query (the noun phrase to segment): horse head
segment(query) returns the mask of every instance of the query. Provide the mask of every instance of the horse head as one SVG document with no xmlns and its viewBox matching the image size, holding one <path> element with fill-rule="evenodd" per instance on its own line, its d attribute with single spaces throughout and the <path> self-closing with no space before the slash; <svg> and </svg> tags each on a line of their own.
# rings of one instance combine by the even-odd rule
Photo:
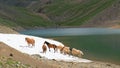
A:
<svg viewBox="0 0 120 68">
<path fill-rule="evenodd" d="M 49 42 L 45 41 L 44 44 L 46 43 L 47 45 L 51 44 Z"/>
</svg>

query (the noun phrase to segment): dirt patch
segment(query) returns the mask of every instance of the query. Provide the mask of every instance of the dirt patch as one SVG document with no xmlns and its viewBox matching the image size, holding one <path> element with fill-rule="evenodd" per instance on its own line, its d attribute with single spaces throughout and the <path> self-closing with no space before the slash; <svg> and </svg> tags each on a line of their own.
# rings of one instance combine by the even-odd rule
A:
<svg viewBox="0 0 120 68">
<path fill-rule="evenodd" d="M 15 31 L 8 27 L 1 25 L 0 26 L 0 33 L 10 33 L 17 34 L 19 33 Z"/>
<path fill-rule="evenodd" d="M 4 56 L 10 58 L 14 59 L 12 60 L 20 61 L 21 63 L 30 65 L 32 68 L 57 68 L 57 66 L 44 63 L 39 60 L 37 60 L 31 57 L 30 55 L 24 54 L 10 47 L 3 43 L 0 43 L 0 56 Z"/>
<path fill-rule="evenodd" d="M 114 25 L 109 28 L 115 29 L 120 28 L 120 25 Z"/>
<path fill-rule="evenodd" d="M 41 60 L 41 62 L 51 64 L 57 65 L 59 68 L 120 68 L 120 65 L 119 65 L 108 63 L 95 61 L 90 63 L 86 63 L 74 62 L 67 62 L 61 61 L 57 61 L 53 59 L 54 60 L 49 60 L 42 58 L 36 58 L 35 56 L 33 57 L 39 60 Z M 38 57 L 38 56 L 37 55 L 37 57 Z"/>
</svg>

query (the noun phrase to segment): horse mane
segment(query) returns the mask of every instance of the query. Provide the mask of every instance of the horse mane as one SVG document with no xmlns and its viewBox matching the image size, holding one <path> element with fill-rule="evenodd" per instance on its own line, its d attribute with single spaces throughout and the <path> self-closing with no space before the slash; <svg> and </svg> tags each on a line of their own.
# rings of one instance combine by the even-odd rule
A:
<svg viewBox="0 0 120 68">
<path fill-rule="evenodd" d="M 46 43 L 48 46 L 50 43 L 46 41 L 43 43 Z"/>
<path fill-rule="evenodd" d="M 57 45 L 53 44 L 56 49 L 57 47 Z"/>
</svg>

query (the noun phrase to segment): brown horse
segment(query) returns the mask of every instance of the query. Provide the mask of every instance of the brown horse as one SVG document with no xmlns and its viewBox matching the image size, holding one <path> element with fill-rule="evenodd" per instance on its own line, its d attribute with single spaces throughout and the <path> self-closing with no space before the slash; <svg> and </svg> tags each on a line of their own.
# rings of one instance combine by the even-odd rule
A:
<svg viewBox="0 0 120 68">
<path fill-rule="evenodd" d="M 78 50 L 74 48 L 72 48 L 72 53 L 71 51 L 72 55 L 80 57 L 82 57 L 82 55 L 84 55 L 82 51 L 80 50 Z"/>
<path fill-rule="evenodd" d="M 25 40 L 27 43 L 29 47 L 31 43 L 32 46 L 35 46 L 35 40 L 31 38 L 26 37 Z"/>
<path fill-rule="evenodd" d="M 54 53 L 55 53 L 57 46 L 54 44 L 48 43 L 50 42 L 45 41 L 44 44 L 48 44 L 47 45 L 49 49 L 50 52 L 50 48 L 53 48 L 54 49 Z"/>
<path fill-rule="evenodd" d="M 46 45 L 44 43 L 42 47 L 43 53 L 46 53 L 47 49 Z"/>
</svg>

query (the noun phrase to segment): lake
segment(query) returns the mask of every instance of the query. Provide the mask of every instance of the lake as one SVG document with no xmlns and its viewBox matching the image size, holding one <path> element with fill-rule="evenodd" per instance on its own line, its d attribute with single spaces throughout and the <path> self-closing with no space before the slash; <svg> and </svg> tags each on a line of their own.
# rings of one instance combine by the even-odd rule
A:
<svg viewBox="0 0 120 68">
<path fill-rule="evenodd" d="M 83 51 L 85 55 L 82 57 L 85 58 L 92 60 L 108 62 L 118 64 L 120 64 L 120 29 L 116 29 L 104 28 L 51 28 L 49 29 L 36 29 L 20 31 L 20 33 L 24 34 L 37 36 L 49 38 L 52 38 L 56 40 L 61 42 L 66 45 L 72 47 L 79 49 Z"/>
</svg>

